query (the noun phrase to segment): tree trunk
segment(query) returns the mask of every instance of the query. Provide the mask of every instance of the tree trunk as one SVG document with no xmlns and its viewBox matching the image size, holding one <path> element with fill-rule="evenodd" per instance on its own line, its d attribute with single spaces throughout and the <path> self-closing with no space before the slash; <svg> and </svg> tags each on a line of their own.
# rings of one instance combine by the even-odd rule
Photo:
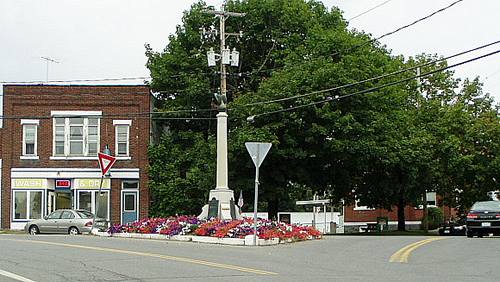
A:
<svg viewBox="0 0 500 282">
<path fill-rule="evenodd" d="M 400 195 L 398 202 L 398 209 L 397 213 L 398 219 L 398 231 L 406 231 L 405 226 L 405 210 L 406 202 L 403 195 Z"/>
<path fill-rule="evenodd" d="M 403 172 L 401 168 L 398 169 L 399 190 L 398 209 L 397 213 L 398 219 L 398 231 L 406 231 L 405 224 L 405 209 L 406 205 L 405 192 L 405 182 L 403 178 Z"/>
<path fill-rule="evenodd" d="M 275 196 L 274 198 L 269 200 L 268 203 L 268 219 L 273 220 L 277 220 L 278 216 L 278 210 L 279 202 L 277 198 Z"/>
</svg>

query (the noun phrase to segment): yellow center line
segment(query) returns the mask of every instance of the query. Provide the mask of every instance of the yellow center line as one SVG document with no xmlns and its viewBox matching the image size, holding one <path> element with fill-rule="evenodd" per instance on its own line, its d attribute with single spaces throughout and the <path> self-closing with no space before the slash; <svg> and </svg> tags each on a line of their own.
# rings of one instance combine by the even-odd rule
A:
<svg viewBox="0 0 500 282">
<path fill-rule="evenodd" d="M 402 248 L 396 252 L 390 257 L 389 262 L 396 262 L 407 263 L 411 252 L 420 247 L 434 241 L 445 239 L 446 238 L 438 237 L 433 237 L 435 238 L 431 238 L 419 241 L 408 245 Z"/>
<path fill-rule="evenodd" d="M 278 273 L 267 271 L 243 267 L 235 265 L 225 264 L 201 260 L 193 259 L 182 257 L 177 257 L 173 256 L 142 252 L 110 248 L 98 247 L 60 243 L 45 241 L 26 240 L 12 239 L 5 239 L 0 239 L 1 240 L 5 240 L 38 244 L 52 245 L 57 246 L 75 248 L 90 250 L 107 252 L 124 254 L 141 256 L 146 257 L 150 257 L 173 261 L 189 263 L 207 266 L 217 268 L 227 269 L 250 273 L 262 275 L 277 275 Z"/>
</svg>

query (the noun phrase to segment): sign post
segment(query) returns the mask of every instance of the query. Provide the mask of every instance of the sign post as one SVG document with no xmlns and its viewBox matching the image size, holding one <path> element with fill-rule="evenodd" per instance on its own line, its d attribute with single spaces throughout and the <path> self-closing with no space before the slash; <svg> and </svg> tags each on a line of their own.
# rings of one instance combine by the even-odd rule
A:
<svg viewBox="0 0 500 282">
<path fill-rule="evenodd" d="M 254 205 L 254 236 L 253 243 L 255 247 L 257 244 L 257 207 L 258 202 L 259 168 L 266 156 L 270 149 L 272 145 L 271 143 L 250 142 L 246 142 L 245 145 L 254 163 L 256 169 L 255 184 L 255 189 L 254 194 L 255 192 Z"/>
<path fill-rule="evenodd" d="M 98 152 L 98 160 L 99 166 L 101 170 L 101 179 L 98 192 L 98 196 L 100 197 L 103 184 L 104 178 L 116 161 L 116 157 L 111 156 L 111 152 L 108 146 L 109 145 L 105 145 L 104 153 Z M 99 198 L 95 197 L 95 207 L 94 218 L 93 218 L 91 231 L 91 233 L 94 228 L 94 226 L 97 214 L 98 202 L 97 204 L 98 199 Z"/>
</svg>

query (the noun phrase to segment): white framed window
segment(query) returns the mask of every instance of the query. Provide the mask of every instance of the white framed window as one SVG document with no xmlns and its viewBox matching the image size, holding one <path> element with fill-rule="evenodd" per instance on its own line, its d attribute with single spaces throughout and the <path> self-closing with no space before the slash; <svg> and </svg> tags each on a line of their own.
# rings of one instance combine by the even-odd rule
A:
<svg viewBox="0 0 500 282">
<path fill-rule="evenodd" d="M 128 157 L 130 154 L 130 144 L 129 140 L 130 134 L 130 130 L 131 120 L 115 120 L 114 119 L 113 124 L 115 127 L 115 155 L 118 157 Z"/>
<path fill-rule="evenodd" d="M 123 190 L 130 189 L 139 189 L 139 181 L 137 180 L 123 180 L 122 183 L 122 188 Z"/>
<path fill-rule="evenodd" d="M 27 120 L 23 119 L 21 122 L 23 130 L 22 143 L 22 154 L 21 159 L 38 159 L 37 150 L 37 134 L 39 122 L 38 120 Z"/>
<path fill-rule="evenodd" d="M 355 199 L 355 202 L 354 209 L 352 210 L 363 211 L 375 210 L 375 208 L 371 208 L 367 206 L 364 206 L 360 205 L 360 201 L 359 199 Z"/>
<path fill-rule="evenodd" d="M 100 120 L 98 116 L 82 117 L 78 116 L 68 117 L 53 117 L 53 157 L 96 157 L 98 151 L 100 139 Z"/>
<path fill-rule="evenodd" d="M 135 192 L 124 192 L 123 195 L 123 212 L 136 212 L 137 193 Z"/>
<path fill-rule="evenodd" d="M 77 209 L 83 209 L 88 211 L 92 213 L 96 213 L 96 216 L 102 218 L 109 220 L 109 211 L 110 203 L 109 190 L 104 190 L 99 193 L 99 191 L 93 190 L 76 190 L 77 196 Z"/>
<path fill-rule="evenodd" d="M 20 221 L 34 219 L 38 219 L 42 218 L 43 210 L 43 193 L 44 192 L 40 191 L 13 190 L 13 221 Z"/>
</svg>

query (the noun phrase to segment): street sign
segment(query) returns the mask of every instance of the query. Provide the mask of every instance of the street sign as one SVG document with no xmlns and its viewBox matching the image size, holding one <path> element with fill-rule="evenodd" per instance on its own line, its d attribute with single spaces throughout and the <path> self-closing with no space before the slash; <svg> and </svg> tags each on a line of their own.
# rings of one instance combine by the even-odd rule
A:
<svg viewBox="0 0 500 282">
<path fill-rule="evenodd" d="M 110 169 L 116 161 L 116 157 L 115 157 L 105 154 L 99 152 L 98 155 L 98 160 L 102 175 L 103 176 L 107 174 Z"/>
<path fill-rule="evenodd" d="M 246 142 L 245 145 L 255 165 L 256 173 L 255 177 L 254 204 L 254 229 L 253 244 L 257 247 L 257 214 L 258 200 L 259 172 L 259 168 L 270 149 L 272 145 L 271 143 L 250 142 Z"/>
<path fill-rule="evenodd" d="M 271 143 L 251 142 L 246 142 L 245 145 L 254 163 L 257 168 L 261 165 L 263 161 L 270 149 L 272 145 Z"/>
</svg>

